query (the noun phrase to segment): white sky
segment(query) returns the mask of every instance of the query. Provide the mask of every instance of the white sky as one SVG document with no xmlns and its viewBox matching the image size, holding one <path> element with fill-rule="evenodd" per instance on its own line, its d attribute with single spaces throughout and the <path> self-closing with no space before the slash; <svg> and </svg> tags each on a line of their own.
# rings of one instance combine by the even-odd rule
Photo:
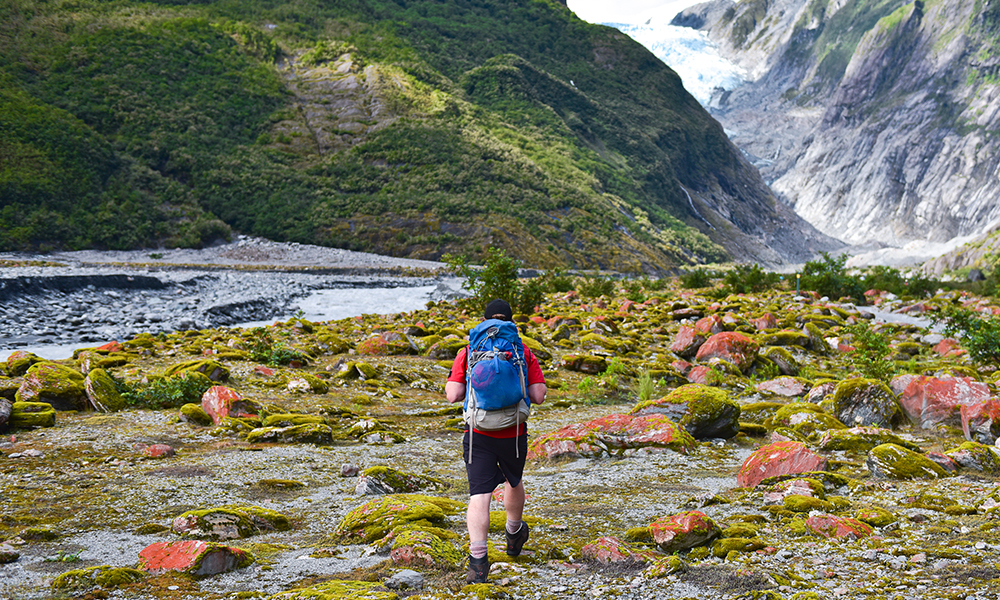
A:
<svg viewBox="0 0 1000 600">
<path fill-rule="evenodd" d="M 668 22 L 678 12 L 688 7 L 698 3 L 703 0 L 568 0 L 568 6 L 583 20 L 594 23 L 625 23 L 636 24 L 643 23 L 651 18 Z"/>
</svg>

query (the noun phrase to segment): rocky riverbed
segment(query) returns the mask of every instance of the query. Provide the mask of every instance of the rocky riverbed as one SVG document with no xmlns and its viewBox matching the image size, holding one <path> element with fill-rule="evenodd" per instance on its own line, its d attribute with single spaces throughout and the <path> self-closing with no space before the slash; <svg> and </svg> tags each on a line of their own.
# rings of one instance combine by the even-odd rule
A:
<svg viewBox="0 0 1000 600">
<path fill-rule="evenodd" d="M 81 344 L 128 339 L 138 334 L 201 329 L 272 319 L 296 313 L 301 300 L 320 290 L 359 290 L 357 304 L 364 308 L 364 289 L 429 287 L 428 299 L 439 300 L 460 295 L 460 282 L 443 271 L 441 263 L 387 257 L 308 245 L 276 243 L 257 238 L 241 237 L 234 242 L 200 250 L 183 249 L 152 251 L 105 252 L 89 251 L 56 253 L 44 255 L 0 254 L 0 305 L 5 317 L 0 330 L 0 351 L 26 347 Z"/>
<path fill-rule="evenodd" d="M 292 318 L 258 331 L 222 327 L 137 336 L 75 353 L 72 359 L 51 362 L 17 352 L 1 365 L 0 412 L 8 429 L 0 446 L 0 598 L 455 598 L 576 598 L 963 599 L 996 598 L 1000 551 L 996 535 L 1000 466 L 994 446 L 1000 427 L 996 368 L 973 362 L 957 342 L 925 328 L 925 321 L 885 324 L 867 309 L 779 290 L 754 296 L 723 296 L 708 290 L 684 290 L 673 282 L 637 297 L 634 288 L 591 299 L 574 292 L 548 293 L 538 313 L 517 318 L 526 341 L 538 355 L 551 387 L 547 403 L 534 408 L 526 480 L 531 537 L 521 558 L 503 554 L 502 505 L 497 498 L 489 585 L 466 588 L 461 563 L 468 541 L 464 529 L 465 486 L 459 413 L 442 399 L 447 368 L 477 316 L 452 301 L 438 301 L 420 310 L 319 322 Z M 919 299 L 870 294 L 879 314 L 924 316 L 947 305 L 995 311 L 988 301 L 951 292 Z M 864 379 L 854 352 L 871 330 L 890 343 L 883 379 Z"/>
</svg>

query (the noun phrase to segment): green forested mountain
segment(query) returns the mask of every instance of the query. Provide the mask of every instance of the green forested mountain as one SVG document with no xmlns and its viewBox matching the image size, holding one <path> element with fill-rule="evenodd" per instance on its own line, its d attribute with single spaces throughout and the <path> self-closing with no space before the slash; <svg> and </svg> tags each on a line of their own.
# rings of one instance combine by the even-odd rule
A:
<svg viewBox="0 0 1000 600">
<path fill-rule="evenodd" d="M 786 212 L 670 69 L 620 32 L 580 21 L 566 7 L 549 0 L 159 0 L 5 0 L 0 15 L 0 250 L 205 244 L 234 230 L 280 240 L 339 246 L 401 256 L 436 258 L 447 251 L 477 257 L 488 244 L 504 247 L 530 265 L 659 270 L 699 261 L 752 258 L 774 262 L 809 250 L 809 227 Z"/>
</svg>

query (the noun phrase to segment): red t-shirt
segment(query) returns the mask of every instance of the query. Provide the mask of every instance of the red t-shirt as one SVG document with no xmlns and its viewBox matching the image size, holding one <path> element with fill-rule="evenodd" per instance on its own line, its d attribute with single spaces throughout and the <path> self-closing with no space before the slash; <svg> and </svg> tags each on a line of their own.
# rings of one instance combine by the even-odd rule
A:
<svg viewBox="0 0 1000 600">
<path fill-rule="evenodd" d="M 545 379 L 537 359 L 529 348 L 524 346 L 525 358 L 527 365 L 527 385 L 539 383 L 545 383 Z M 448 380 L 466 384 L 467 346 L 459 352 L 453 364 Z M 474 433 L 496 438 L 510 438 L 517 437 L 526 433 L 526 423 L 522 423 L 520 427 L 514 426 L 504 429 L 492 431 L 481 431 L 475 428 Z"/>
</svg>

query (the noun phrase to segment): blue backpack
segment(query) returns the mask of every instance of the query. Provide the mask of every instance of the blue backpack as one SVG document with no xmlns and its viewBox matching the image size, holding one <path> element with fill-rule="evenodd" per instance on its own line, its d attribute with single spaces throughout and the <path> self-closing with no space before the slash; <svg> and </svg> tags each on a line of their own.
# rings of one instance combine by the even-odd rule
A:
<svg viewBox="0 0 1000 600">
<path fill-rule="evenodd" d="M 488 319 L 479 324 L 470 331 L 467 357 L 465 410 L 476 409 L 484 411 L 494 411 L 517 405 L 521 400 L 530 405 L 527 392 L 525 351 L 515 323 L 494 319 Z"/>
</svg>

